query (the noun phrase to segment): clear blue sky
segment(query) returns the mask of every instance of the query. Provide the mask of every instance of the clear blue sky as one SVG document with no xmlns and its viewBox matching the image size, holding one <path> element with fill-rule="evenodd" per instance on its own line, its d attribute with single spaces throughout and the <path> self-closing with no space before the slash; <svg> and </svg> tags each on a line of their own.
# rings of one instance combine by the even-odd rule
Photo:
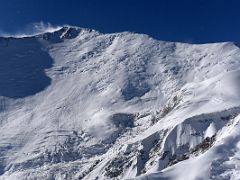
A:
<svg viewBox="0 0 240 180">
<path fill-rule="evenodd" d="M 57 25 L 67 24 L 99 30 L 101 32 L 111 32 L 130 31 L 148 34 L 153 37 L 162 40 L 188 42 L 200 43 L 220 41 L 231 41 L 240 42 L 240 0 L 110 0 L 22 0 L 0 0 L 0 30 L 5 32 L 12 33 L 23 30 L 27 26 L 33 23 L 42 21 L 51 23 Z"/>
</svg>

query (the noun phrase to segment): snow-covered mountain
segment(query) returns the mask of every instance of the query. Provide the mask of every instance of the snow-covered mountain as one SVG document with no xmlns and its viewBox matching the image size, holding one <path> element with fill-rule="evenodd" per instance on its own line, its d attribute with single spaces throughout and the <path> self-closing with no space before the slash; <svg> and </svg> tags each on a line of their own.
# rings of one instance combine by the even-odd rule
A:
<svg viewBox="0 0 240 180">
<path fill-rule="evenodd" d="M 158 179 L 190 180 L 203 179 L 240 179 L 240 173 L 240 72 L 240 48 L 235 43 L 216 43 L 199 45 L 158 41 L 146 35 L 127 32 L 110 34 L 102 34 L 98 31 L 68 26 L 52 32 L 24 38 L 0 37 L 0 179 L 20 180 L 35 179 L 61 180 L 80 179 L 92 180 L 97 179 L 139 179 L 143 180 Z"/>
</svg>

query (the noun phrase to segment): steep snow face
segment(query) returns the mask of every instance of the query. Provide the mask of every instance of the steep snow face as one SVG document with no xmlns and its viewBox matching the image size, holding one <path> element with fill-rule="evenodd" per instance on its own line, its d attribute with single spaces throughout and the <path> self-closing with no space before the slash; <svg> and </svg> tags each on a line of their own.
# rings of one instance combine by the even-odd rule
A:
<svg viewBox="0 0 240 180">
<path fill-rule="evenodd" d="M 216 143 L 226 142 L 227 137 L 234 136 L 237 144 L 238 138 L 229 130 L 235 126 L 240 109 L 240 65 L 240 52 L 239 47 L 232 43 L 221 43 L 197 45 L 157 41 L 145 35 L 131 33 L 127 32 L 110 34 L 102 34 L 94 30 L 71 27 L 63 27 L 57 31 L 24 38 L 0 38 L 0 124 L 0 179 L 110 179 L 145 178 L 182 179 L 186 174 L 182 169 L 192 169 L 193 173 L 187 179 L 206 178 L 214 178 L 214 173 L 224 170 L 223 178 L 230 177 L 233 171 L 236 178 L 238 171 L 228 168 L 216 169 L 214 163 L 217 156 L 220 162 L 223 158 L 229 158 L 229 164 L 238 166 L 237 152 L 236 157 L 232 162 L 229 156 L 213 155 L 220 148 Z M 197 162 L 199 166 L 207 167 L 200 173 L 192 164 Z M 212 164 L 212 171 L 205 173 L 209 167 L 202 164 Z"/>
<path fill-rule="evenodd" d="M 201 154 L 197 157 L 193 157 L 175 165 L 167 168 L 160 172 L 151 173 L 137 178 L 135 179 L 141 180 L 145 180 L 150 179 L 154 180 L 163 179 L 173 179 L 180 180 L 184 179 L 188 180 L 197 179 L 239 179 L 240 175 L 239 162 L 239 142 L 240 138 L 239 133 L 239 120 L 240 118 L 239 115 L 231 120 L 231 125 L 227 126 L 221 130 L 213 147 L 206 152 Z"/>
</svg>

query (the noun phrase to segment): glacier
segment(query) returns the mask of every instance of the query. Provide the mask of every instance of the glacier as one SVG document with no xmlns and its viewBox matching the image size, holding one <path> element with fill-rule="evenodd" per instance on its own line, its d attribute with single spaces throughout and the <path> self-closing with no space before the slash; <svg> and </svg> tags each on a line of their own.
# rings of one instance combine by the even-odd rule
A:
<svg viewBox="0 0 240 180">
<path fill-rule="evenodd" d="M 54 31 L 26 37 L 0 37 L 0 180 L 40 179 L 55 180 L 84 179 L 88 180 L 103 179 L 170 180 L 223 179 L 240 179 L 240 134 L 239 130 L 240 112 L 240 49 L 238 44 L 231 42 L 200 44 L 193 44 L 155 40 L 147 35 L 127 32 L 104 34 L 95 30 L 70 26 L 65 26 Z"/>
</svg>

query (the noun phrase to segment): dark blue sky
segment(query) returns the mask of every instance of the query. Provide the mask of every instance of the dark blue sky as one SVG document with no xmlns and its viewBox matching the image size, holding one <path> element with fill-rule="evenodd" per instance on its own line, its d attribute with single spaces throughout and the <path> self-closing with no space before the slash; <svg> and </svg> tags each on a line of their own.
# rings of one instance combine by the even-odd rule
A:
<svg viewBox="0 0 240 180">
<path fill-rule="evenodd" d="M 240 0 L 110 0 L 22 0 L 1 0 L 0 9 L 0 30 L 5 32 L 12 33 L 21 31 L 32 23 L 43 21 L 57 25 L 68 24 L 82 27 L 93 28 L 102 32 L 111 32 L 130 31 L 144 33 L 161 40 L 188 42 L 199 43 L 222 41 L 231 41 L 240 42 Z"/>
</svg>

